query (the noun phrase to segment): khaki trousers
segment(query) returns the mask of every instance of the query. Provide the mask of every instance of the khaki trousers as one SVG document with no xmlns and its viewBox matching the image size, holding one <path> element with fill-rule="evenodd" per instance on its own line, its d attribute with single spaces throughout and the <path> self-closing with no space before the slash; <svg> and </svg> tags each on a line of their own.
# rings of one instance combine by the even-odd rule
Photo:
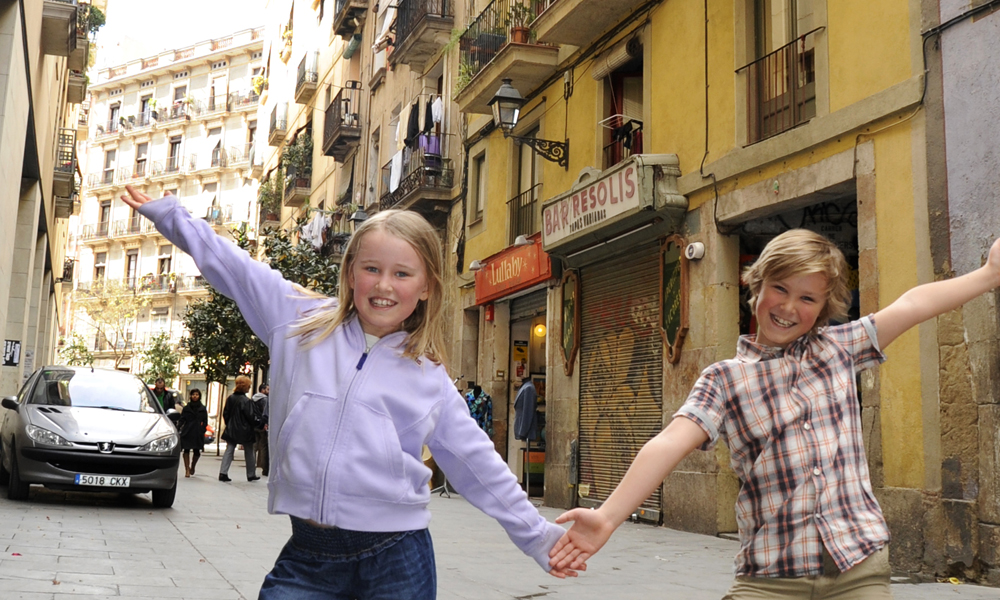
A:
<svg viewBox="0 0 1000 600">
<path fill-rule="evenodd" d="M 842 573 L 837 570 L 831 558 L 824 552 L 824 575 L 795 578 L 738 577 L 734 584 L 722 600 L 761 600 L 777 598 L 797 598 L 813 600 L 890 600 L 892 596 L 890 588 L 890 579 L 891 571 L 888 558 L 888 548 L 884 547 L 847 571 Z"/>
</svg>

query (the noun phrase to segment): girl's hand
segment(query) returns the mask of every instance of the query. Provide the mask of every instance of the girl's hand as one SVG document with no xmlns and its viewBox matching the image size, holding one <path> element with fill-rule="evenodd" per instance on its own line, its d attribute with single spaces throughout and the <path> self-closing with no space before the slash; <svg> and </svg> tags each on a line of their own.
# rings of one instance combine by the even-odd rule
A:
<svg viewBox="0 0 1000 600">
<path fill-rule="evenodd" d="M 144 193 L 137 190 L 131 185 L 126 185 L 126 189 L 128 193 L 121 196 L 122 201 L 127 205 L 133 208 L 137 209 L 144 204 L 153 200 L 152 198 Z"/>
<path fill-rule="evenodd" d="M 617 527 L 599 510 L 577 508 L 560 515 L 555 522 L 560 524 L 572 521 L 573 525 L 553 547 L 549 553 L 552 570 L 586 570 L 586 560 L 602 548 Z"/>
<path fill-rule="evenodd" d="M 992 245 L 988 254 L 986 266 L 992 269 L 994 276 L 994 286 L 1000 286 L 1000 238 L 998 238 Z"/>
</svg>

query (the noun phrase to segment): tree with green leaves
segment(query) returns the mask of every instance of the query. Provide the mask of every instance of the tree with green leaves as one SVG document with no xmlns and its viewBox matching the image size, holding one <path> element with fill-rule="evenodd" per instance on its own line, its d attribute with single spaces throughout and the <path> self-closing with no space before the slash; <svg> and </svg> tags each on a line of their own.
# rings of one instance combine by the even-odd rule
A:
<svg viewBox="0 0 1000 600">
<path fill-rule="evenodd" d="M 188 333 L 182 345 L 192 357 L 191 370 L 205 374 L 207 380 L 224 383 L 250 363 L 256 371 L 265 369 L 269 361 L 269 353 L 265 344 L 254 334 L 241 315 L 235 303 L 210 287 L 209 298 L 190 305 L 184 318 Z M 290 232 L 278 230 L 270 233 L 264 244 L 265 262 L 278 271 L 288 280 L 327 295 L 336 294 L 340 263 L 332 257 L 324 256 L 307 242 L 293 243 Z M 247 251 L 251 244 L 244 227 L 233 231 L 237 245 Z"/>
<path fill-rule="evenodd" d="M 121 280 L 95 280 L 88 286 L 78 288 L 74 295 L 77 305 L 84 310 L 102 343 L 100 349 L 113 353 L 115 369 L 119 369 L 126 358 L 131 355 L 132 351 L 128 343 L 130 334 L 134 331 L 136 320 L 140 310 L 151 302 L 148 297 L 137 293 L 133 286 L 127 285 Z"/>
<path fill-rule="evenodd" d="M 153 384 L 157 378 L 163 378 L 166 382 L 171 383 L 175 380 L 179 373 L 180 352 L 176 345 L 171 343 L 167 332 L 160 332 L 152 337 L 149 342 L 139 354 L 144 367 L 139 377 L 149 384 Z"/>
<path fill-rule="evenodd" d="M 94 356 L 91 352 L 85 339 L 81 334 L 74 334 L 69 338 L 62 338 L 60 341 L 59 360 L 63 363 L 69 366 L 92 366 L 94 362 Z"/>
</svg>

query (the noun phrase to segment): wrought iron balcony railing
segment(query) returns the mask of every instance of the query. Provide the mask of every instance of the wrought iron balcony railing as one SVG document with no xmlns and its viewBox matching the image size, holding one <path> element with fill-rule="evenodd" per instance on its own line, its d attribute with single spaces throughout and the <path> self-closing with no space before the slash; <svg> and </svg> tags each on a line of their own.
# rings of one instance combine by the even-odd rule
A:
<svg viewBox="0 0 1000 600">
<path fill-rule="evenodd" d="M 382 195 L 379 200 L 379 209 L 384 210 L 394 207 L 415 191 L 422 188 L 443 189 L 449 189 L 453 186 L 454 178 L 453 168 L 445 168 L 441 155 L 437 153 L 429 153 L 423 149 L 419 149 L 411 155 L 410 160 L 402 165 L 398 177 L 398 181 L 394 181 L 391 161 L 382 167 Z"/>
<path fill-rule="evenodd" d="M 459 87 L 463 88 L 485 68 L 502 49 L 512 42 L 537 44 L 534 33 L 529 27 L 536 15 L 535 9 L 529 0 L 493 0 L 472 22 L 459 39 L 460 56 Z"/>
<path fill-rule="evenodd" d="M 815 97 L 815 34 L 824 28 L 820 27 L 797 38 L 791 42 L 739 69 L 736 73 L 745 75 L 746 86 L 748 144 L 752 144 L 789 130 L 813 118 L 816 114 Z"/>
<path fill-rule="evenodd" d="M 509 237 L 508 243 L 513 244 L 517 236 L 521 235 L 530 236 L 538 231 L 536 216 L 538 211 L 539 197 L 542 184 L 536 184 L 508 201 Z"/>
<path fill-rule="evenodd" d="M 425 17 L 453 18 L 454 9 L 453 0 L 400 0 L 398 3 L 396 21 L 396 39 L 394 43 L 395 48 L 402 46 L 410 35 Z"/>
<path fill-rule="evenodd" d="M 356 145 L 360 139 L 361 82 L 355 81 L 348 81 L 346 86 L 339 91 L 337 95 L 327 108 L 325 115 L 323 149 L 325 155 L 342 159 L 350 149 Z"/>
</svg>

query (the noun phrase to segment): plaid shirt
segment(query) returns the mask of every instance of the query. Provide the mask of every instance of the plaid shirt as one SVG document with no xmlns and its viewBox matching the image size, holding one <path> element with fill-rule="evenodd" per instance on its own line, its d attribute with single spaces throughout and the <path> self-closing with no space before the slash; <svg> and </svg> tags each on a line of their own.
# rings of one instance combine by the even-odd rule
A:
<svg viewBox="0 0 1000 600">
<path fill-rule="evenodd" d="M 760 577 L 798 577 L 822 574 L 824 545 L 840 570 L 844 572 L 884 546 L 890 540 L 887 525 L 872 491 L 863 440 L 854 374 L 884 361 L 871 316 L 845 325 L 826 327 L 816 335 L 805 335 L 782 349 L 756 345 L 748 335 L 739 339 L 737 357 L 706 367 L 686 401 L 675 416 L 683 416 L 697 423 L 710 437 L 701 449 L 710 449 L 722 435 L 731 451 L 731 465 L 742 484 L 736 503 L 741 549 L 736 558 L 736 575 Z"/>
</svg>

